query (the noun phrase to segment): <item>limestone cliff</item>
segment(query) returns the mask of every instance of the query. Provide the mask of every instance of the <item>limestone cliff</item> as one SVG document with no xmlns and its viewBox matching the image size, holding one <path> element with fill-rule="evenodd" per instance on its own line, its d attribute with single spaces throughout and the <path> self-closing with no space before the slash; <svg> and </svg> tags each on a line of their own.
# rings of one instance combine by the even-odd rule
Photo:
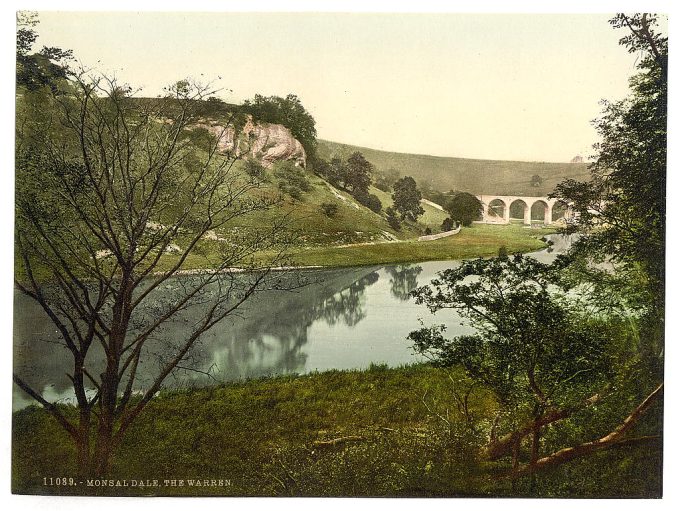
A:
<svg viewBox="0 0 680 511">
<path fill-rule="evenodd" d="M 282 125 L 266 123 L 254 122 L 250 115 L 241 131 L 235 137 L 235 129 L 231 126 L 225 127 L 210 121 L 206 121 L 195 126 L 209 130 L 218 140 L 218 150 L 223 153 L 229 153 L 234 152 L 238 157 L 250 156 L 260 161 L 264 167 L 269 168 L 277 161 L 290 160 L 299 166 L 306 167 L 306 153 L 300 142 L 292 135 L 289 129 Z"/>
</svg>

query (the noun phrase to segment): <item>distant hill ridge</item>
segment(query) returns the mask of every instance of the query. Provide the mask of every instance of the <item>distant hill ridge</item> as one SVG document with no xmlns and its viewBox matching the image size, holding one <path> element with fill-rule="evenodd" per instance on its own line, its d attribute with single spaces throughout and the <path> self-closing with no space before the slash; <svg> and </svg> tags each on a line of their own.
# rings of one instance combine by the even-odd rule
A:
<svg viewBox="0 0 680 511">
<path fill-rule="evenodd" d="M 551 192 L 558 183 L 568 178 L 584 181 L 590 178 L 586 163 L 523 162 L 519 161 L 474 159 L 391 152 L 318 139 L 318 156 L 325 158 L 339 156 L 344 158 L 355 151 L 359 151 L 382 172 L 393 168 L 401 175 L 412 175 L 417 181 L 427 183 L 433 188 L 440 191 L 447 191 L 451 189 L 477 194 L 543 196 Z M 532 183 L 532 178 L 535 174 L 541 177 L 541 184 Z"/>
</svg>

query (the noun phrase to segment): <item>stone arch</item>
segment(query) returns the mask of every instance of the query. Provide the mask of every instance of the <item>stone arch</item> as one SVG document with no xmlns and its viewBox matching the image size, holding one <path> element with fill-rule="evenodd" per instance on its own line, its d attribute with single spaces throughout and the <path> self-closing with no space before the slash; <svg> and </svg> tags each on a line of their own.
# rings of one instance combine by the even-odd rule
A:
<svg viewBox="0 0 680 511">
<path fill-rule="evenodd" d="M 521 218 L 525 224 L 530 224 L 530 207 L 524 199 L 520 198 L 515 198 L 517 199 L 512 200 L 509 206 L 509 220 Z"/>
<path fill-rule="evenodd" d="M 552 209 L 547 201 L 540 199 L 533 202 L 531 206 L 531 220 L 537 220 L 542 221 L 545 223 L 552 223 Z"/>
<path fill-rule="evenodd" d="M 504 200 L 499 198 L 494 198 L 488 203 L 487 210 L 487 217 L 492 218 L 505 219 L 508 207 L 508 206 Z"/>
</svg>

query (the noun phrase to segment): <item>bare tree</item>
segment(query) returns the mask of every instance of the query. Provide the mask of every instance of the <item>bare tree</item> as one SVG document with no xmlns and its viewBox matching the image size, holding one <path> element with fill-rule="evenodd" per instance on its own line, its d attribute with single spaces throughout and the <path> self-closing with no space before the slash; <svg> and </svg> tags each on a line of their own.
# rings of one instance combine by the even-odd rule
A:
<svg viewBox="0 0 680 511">
<path fill-rule="evenodd" d="M 37 302 L 57 328 L 60 340 L 73 356 L 73 369 L 68 375 L 75 393 L 77 414 L 49 401 L 16 373 L 13 381 L 43 406 L 71 436 L 77 448 L 77 463 L 82 474 L 104 475 L 109 471 L 111 456 L 132 423 L 162 387 L 166 378 L 186 359 L 201 336 L 236 310 L 258 290 L 284 287 L 286 278 L 278 272 L 273 280 L 272 268 L 283 264 L 287 242 L 284 218 L 278 218 L 264 228 L 246 229 L 238 219 L 274 208 L 279 200 L 257 178 L 238 171 L 236 151 L 225 151 L 223 143 L 228 130 L 235 141 L 239 135 L 236 115 L 221 121 L 218 136 L 203 128 L 199 113 L 209 89 L 184 80 L 169 88 L 164 98 L 135 98 L 130 87 L 119 85 L 115 79 L 81 73 L 63 85 L 59 94 L 46 94 L 18 117 L 17 125 L 22 127 L 17 146 L 16 235 L 17 258 L 16 287 Z M 139 379 L 139 365 L 152 354 L 148 343 L 154 336 L 168 339 L 179 315 L 190 309 L 200 317 L 185 327 L 183 339 L 166 351 L 150 381 Z M 171 285 L 171 293 L 158 292 Z M 202 271 L 185 271 L 200 266 Z"/>
</svg>

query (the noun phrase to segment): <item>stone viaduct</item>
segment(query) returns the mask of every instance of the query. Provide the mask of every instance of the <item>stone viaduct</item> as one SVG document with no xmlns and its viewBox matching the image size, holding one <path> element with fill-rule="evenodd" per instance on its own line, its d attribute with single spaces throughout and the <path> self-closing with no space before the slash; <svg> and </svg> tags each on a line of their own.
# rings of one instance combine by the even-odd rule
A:
<svg viewBox="0 0 680 511">
<path fill-rule="evenodd" d="M 479 195 L 476 197 L 483 203 L 483 213 L 481 223 L 495 223 L 506 224 L 510 222 L 510 207 L 516 203 L 523 205 L 523 224 L 531 225 L 531 212 L 534 205 L 543 205 L 544 224 L 549 224 L 553 223 L 553 209 L 556 204 L 565 204 L 557 199 L 551 199 L 547 197 L 523 196 Z M 574 216 L 571 210 L 568 206 L 560 219 L 569 220 Z"/>
</svg>

